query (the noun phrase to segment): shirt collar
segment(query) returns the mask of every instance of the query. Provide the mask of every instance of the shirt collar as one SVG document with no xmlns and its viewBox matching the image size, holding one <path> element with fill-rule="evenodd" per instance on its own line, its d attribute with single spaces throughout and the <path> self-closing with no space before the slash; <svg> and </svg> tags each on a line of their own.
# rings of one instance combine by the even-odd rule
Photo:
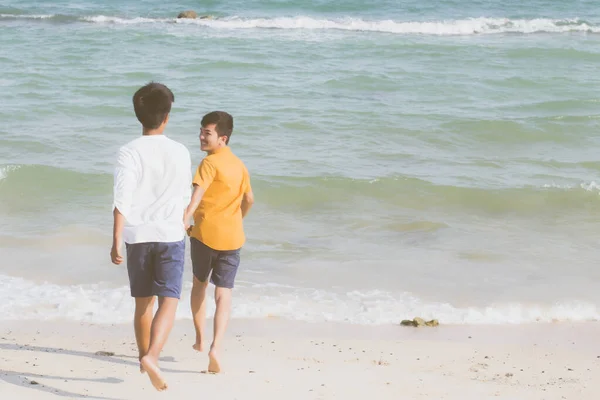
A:
<svg viewBox="0 0 600 400">
<path fill-rule="evenodd" d="M 228 152 L 231 151 L 229 146 L 225 146 L 220 148 L 219 148 L 213 151 L 212 154 L 216 154 L 224 152 Z"/>
</svg>

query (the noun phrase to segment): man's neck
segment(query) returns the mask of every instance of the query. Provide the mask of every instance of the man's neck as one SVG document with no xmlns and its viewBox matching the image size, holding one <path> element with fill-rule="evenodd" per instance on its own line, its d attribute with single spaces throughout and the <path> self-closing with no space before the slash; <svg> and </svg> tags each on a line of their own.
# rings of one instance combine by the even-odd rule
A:
<svg viewBox="0 0 600 400">
<path fill-rule="evenodd" d="M 164 130 L 164 127 L 160 127 L 156 129 L 151 129 L 143 128 L 143 136 L 151 136 L 162 135 Z"/>
<path fill-rule="evenodd" d="M 227 146 L 229 145 L 224 145 L 226 146 L 219 147 L 213 150 L 207 152 L 207 155 L 211 155 L 219 152 L 229 147 Z"/>
</svg>

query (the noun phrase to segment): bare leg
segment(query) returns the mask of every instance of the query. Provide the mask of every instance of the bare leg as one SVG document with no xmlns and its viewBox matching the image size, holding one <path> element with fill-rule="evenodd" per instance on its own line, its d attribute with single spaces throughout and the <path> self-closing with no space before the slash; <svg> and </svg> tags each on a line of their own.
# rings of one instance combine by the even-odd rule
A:
<svg viewBox="0 0 600 400">
<path fill-rule="evenodd" d="M 230 316 L 231 305 L 232 289 L 217 287 L 215 289 L 215 296 L 216 308 L 214 320 L 214 336 L 209 353 L 209 362 L 208 371 L 214 373 L 218 373 L 221 371 L 219 359 L 219 352 L 222 347 L 222 343 Z"/>
<path fill-rule="evenodd" d="M 208 285 L 208 281 L 204 282 L 199 281 L 194 275 L 193 284 L 190 301 L 194 325 L 196 333 L 196 341 L 193 347 L 196 350 L 202 352 L 204 349 L 204 338 L 206 310 L 206 289 Z"/>
<path fill-rule="evenodd" d="M 148 353 L 141 359 L 141 364 L 148 374 L 152 383 L 157 390 L 162 391 L 167 389 L 167 384 L 162 378 L 160 370 L 158 367 L 158 359 L 161 352 L 173 326 L 176 311 L 178 304 L 178 298 L 159 297 L 159 306 L 156 314 L 152 322 L 150 344 Z"/>
<path fill-rule="evenodd" d="M 150 345 L 151 326 L 153 315 L 154 297 L 141 297 L 135 299 L 134 327 L 139 356 L 140 361 L 148 352 Z M 140 372 L 145 372 L 140 363 Z"/>
</svg>

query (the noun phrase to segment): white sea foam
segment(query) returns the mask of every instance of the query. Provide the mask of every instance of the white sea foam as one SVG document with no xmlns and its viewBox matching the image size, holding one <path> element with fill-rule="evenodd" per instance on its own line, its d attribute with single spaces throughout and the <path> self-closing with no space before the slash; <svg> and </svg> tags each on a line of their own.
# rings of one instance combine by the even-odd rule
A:
<svg viewBox="0 0 600 400">
<path fill-rule="evenodd" d="M 549 305 L 504 304 L 479 307 L 458 308 L 446 303 L 425 303 L 409 294 L 395 295 L 381 291 L 337 293 L 278 285 L 252 285 L 241 283 L 236 291 L 233 312 L 233 318 L 255 318 L 278 317 L 288 319 L 314 322 L 325 321 L 344 322 L 365 325 L 396 324 L 402 320 L 416 316 L 439 319 L 443 324 L 518 324 L 535 322 L 600 320 L 600 315 L 595 305 L 581 302 L 564 303 Z M 99 323 L 120 323 L 130 321 L 133 310 L 133 303 L 128 288 L 104 288 L 98 285 L 61 286 L 53 284 L 37 284 L 20 278 L 1 276 L 3 284 L 0 288 L 0 320 L 20 320 L 65 318 L 72 320 Z M 183 300 L 178 310 L 178 319 L 190 319 L 189 304 Z M 187 284 L 182 298 L 188 298 L 190 289 Z"/>
<path fill-rule="evenodd" d="M 594 181 L 590 182 L 585 182 L 581 183 L 577 186 L 561 184 L 557 184 L 553 182 L 548 184 L 544 184 L 542 188 L 551 189 L 561 189 L 566 190 L 577 189 L 579 188 L 589 192 L 594 192 L 600 194 L 600 185 Z"/>
<path fill-rule="evenodd" d="M 109 24 L 141 24 L 158 23 L 173 22 L 173 19 L 157 19 L 140 17 L 132 18 L 124 18 L 100 15 L 98 16 L 90 16 L 82 17 L 82 20 L 87 22 Z"/>
<path fill-rule="evenodd" d="M 573 32 L 600 32 L 600 27 L 590 25 L 577 19 L 544 19 L 514 20 L 503 18 L 476 18 L 460 20 L 432 21 L 427 22 L 413 21 L 408 22 L 388 20 L 372 21 L 355 18 L 333 19 L 316 19 L 308 17 L 291 17 L 246 19 L 238 17 L 210 20 L 184 20 L 184 23 L 202 25 L 215 28 L 246 29 L 256 28 L 281 29 L 337 30 L 375 32 L 403 34 L 446 35 L 462 35 L 508 33 L 525 33 L 548 32 L 554 33 Z"/>
<path fill-rule="evenodd" d="M 236 16 L 208 19 L 147 18 L 143 17 L 130 18 L 114 16 L 97 15 L 77 18 L 73 15 L 72 19 L 93 23 L 104 24 L 171 24 L 196 25 L 216 29 L 275 29 L 288 30 L 292 29 L 311 30 L 337 30 L 363 32 L 376 32 L 398 34 L 442 35 L 440 36 L 512 33 L 530 34 L 535 33 L 560 33 L 577 32 L 600 33 L 600 26 L 576 18 L 564 19 L 549 19 L 545 18 L 525 19 L 489 18 L 484 17 L 456 20 L 424 21 L 370 20 L 358 18 L 321 19 L 304 16 L 265 18 L 247 18 Z M 0 18 L 42 19 L 57 18 L 67 18 L 67 16 L 49 15 L 22 15 L 0 14 Z"/>
<path fill-rule="evenodd" d="M 14 171 L 20 168 L 20 166 L 18 165 L 8 165 L 4 166 L 0 166 L 0 180 L 2 180 L 6 178 L 10 172 Z"/>
<path fill-rule="evenodd" d="M 593 181 L 592 182 L 579 184 L 581 185 L 579 186 L 584 190 L 592 192 L 596 192 L 600 193 L 600 185 L 597 183 Z"/>
<path fill-rule="evenodd" d="M 7 18 L 28 19 L 48 19 L 56 17 L 56 15 L 52 14 L 41 15 L 29 14 L 24 15 L 6 14 L 1 14 L 0 12 L 0 18 Z"/>
</svg>

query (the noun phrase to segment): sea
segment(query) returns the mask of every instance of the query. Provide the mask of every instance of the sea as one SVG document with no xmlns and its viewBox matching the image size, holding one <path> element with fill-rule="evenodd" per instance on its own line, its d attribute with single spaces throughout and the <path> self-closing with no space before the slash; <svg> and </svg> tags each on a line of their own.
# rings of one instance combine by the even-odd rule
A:
<svg viewBox="0 0 600 400">
<path fill-rule="evenodd" d="M 174 1 L 138 0 L 1 0 L 0 11 L 0 320 L 73 320 L 104 324 L 130 322 L 133 310 L 126 267 L 110 264 L 113 170 L 117 148 L 142 134 L 131 105 L 134 90 L 151 81 L 165 83 L 176 97 L 166 135 L 188 146 L 195 167 L 202 159 L 198 138 L 201 116 L 212 110 L 226 110 L 235 117 L 231 147 L 250 169 L 256 204 L 245 221 L 246 243 L 234 293 L 233 318 L 275 318 L 312 322 L 328 321 L 364 325 L 391 325 L 412 317 L 435 318 L 442 324 L 517 324 L 599 320 L 600 152 L 600 8 L 595 1 L 515 0 L 289 0 Z M 190 320 L 191 265 L 188 245 L 184 290 L 177 317 Z M 178 13 L 194 9 L 203 19 L 181 20 Z"/>
</svg>

